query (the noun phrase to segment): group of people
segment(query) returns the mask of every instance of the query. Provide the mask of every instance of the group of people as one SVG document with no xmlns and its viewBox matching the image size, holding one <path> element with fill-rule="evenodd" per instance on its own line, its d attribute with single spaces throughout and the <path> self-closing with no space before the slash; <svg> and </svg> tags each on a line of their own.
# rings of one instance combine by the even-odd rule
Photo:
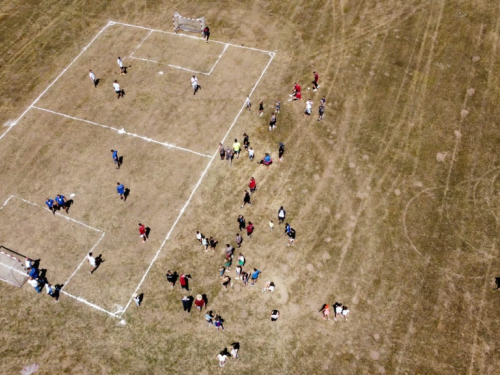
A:
<svg viewBox="0 0 500 375">
<path fill-rule="evenodd" d="M 39 269 L 39 260 L 35 261 L 27 257 L 25 259 L 25 265 L 29 278 L 27 282 L 34 288 L 37 293 L 41 293 L 45 287 L 47 295 L 54 299 L 55 303 L 59 301 L 59 295 L 60 287 L 51 285 L 45 276 L 45 272 Z"/>
<path fill-rule="evenodd" d="M 348 307 L 340 303 L 336 302 L 335 302 L 333 306 L 334 316 L 334 320 L 337 321 L 337 317 L 343 317 L 347 322 L 347 315 L 349 314 L 349 310 Z M 318 311 L 322 313 L 323 320 L 330 320 L 330 305 L 328 304 L 324 304 L 320 310 Z"/>
</svg>

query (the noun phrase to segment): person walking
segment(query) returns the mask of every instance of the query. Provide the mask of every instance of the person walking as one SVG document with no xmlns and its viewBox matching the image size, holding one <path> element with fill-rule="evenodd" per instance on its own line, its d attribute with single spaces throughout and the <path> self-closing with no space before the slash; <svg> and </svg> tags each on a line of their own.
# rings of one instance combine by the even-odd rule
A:
<svg viewBox="0 0 500 375">
<path fill-rule="evenodd" d="M 342 310 L 342 304 L 335 302 L 334 306 L 333 304 L 334 316 L 334 320 L 337 321 L 337 315 L 341 316 Z"/>
<path fill-rule="evenodd" d="M 45 203 L 50 211 L 55 215 L 56 211 L 56 207 L 54 205 L 55 201 L 49 198 L 46 198 L 46 199 Z"/>
<path fill-rule="evenodd" d="M 146 228 L 144 224 L 140 223 L 139 224 L 139 230 L 140 236 L 142 240 L 142 241 L 140 242 L 145 243 L 148 239 Z"/>
<path fill-rule="evenodd" d="M 225 158 L 225 149 L 223 144 L 221 142 L 219 145 L 219 152 L 221 160 L 222 162 Z"/>
<path fill-rule="evenodd" d="M 235 278 L 237 280 L 239 280 L 241 274 L 243 269 L 242 266 L 238 265 L 235 270 L 236 275 Z"/>
<path fill-rule="evenodd" d="M 254 268 L 252 273 L 251 276 L 251 283 L 252 287 L 258 280 L 259 274 L 260 276 L 261 271 L 255 268 Z"/>
<path fill-rule="evenodd" d="M 263 105 L 263 101 L 262 99 L 259 103 L 259 113 L 261 117 L 263 114 L 264 107 Z"/>
<path fill-rule="evenodd" d="M 226 259 L 232 258 L 233 256 L 234 251 L 234 247 L 231 245 L 226 243 L 225 254 Z"/>
<path fill-rule="evenodd" d="M 320 104 L 318 111 L 318 121 L 317 119 L 318 123 L 320 121 L 324 118 L 324 113 L 325 109 L 323 104 Z"/>
<path fill-rule="evenodd" d="M 234 139 L 233 147 L 233 151 L 236 156 L 237 159 L 239 159 L 239 155 L 241 150 L 241 145 L 238 141 L 237 139 Z"/>
<path fill-rule="evenodd" d="M 274 228 L 274 224 L 273 220 L 270 220 L 268 226 L 269 224 L 270 231 L 273 231 Z"/>
<path fill-rule="evenodd" d="M 280 316 L 280 312 L 277 310 L 272 310 L 271 313 L 271 321 L 275 322 L 276 321 L 278 320 Z"/>
<path fill-rule="evenodd" d="M 245 134 L 244 132 L 243 137 L 244 137 L 243 142 L 244 149 L 247 153 L 248 152 L 249 144 L 250 144 L 249 139 L 249 137 L 246 132 Z"/>
<path fill-rule="evenodd" d="M 126 200 L 125 197 L 125 189 L 124 185 L 119 182 L 117 182 L 117 189 L 116 187 L 117 193 L 118 193 L 121 200 Z"/>
<path fill-rule="evenodd" d="M 64 209 L 67 214 L 69 209 L 69 204 L 66 199 L 64 195 L 58 194 L 55 198 L 56 204 L 58 208 L 63 209 Z"/>
<path fill-rule="evenodd" d="M 306 103 L 306 108 L 304 112 L 304 117 L 305 115 L 310 116 L 311 114 L 313 102 L 310 98 Z"/>
<path fill-rule="evenodd" d="M 213 311 L 211 310 L 207 312 L 206 312 L 205 316 L 206 322 L 207 322 L 209 326 L 213 324 L 213 317 L 214 319 Z"/>
<path fill-rule="evenodd" d="M 231 279 L 230 276 L 226 275 L 225 275 L 222 280 L 222 285 L 225 289 L 226 290 L 228 289 L 228 285 L 231 283 Z"/>
<path fill-rule="evenodd" d="M 232 256 L 228 257 L 226 257 L 225 264 L 224 263 L 225 272 L 229 272 L 232 264 Z"/>
<path fill-rule="evenodd" d="M 215 251 L 216 247 L 218 243 L 218 240 L 216 238 L 212 237 L 210 237 L 209 242 L 211 250 Z"/>
<path fill-rule="evenodd" d="M 47 295 L 48 295 L 54 299 L 54 302 L 59 302 L 59 294 L 57 290 L 49 283 L 47 283 L 45 284 L 46 288 L 46 291 Z"/>
<path fill-rule="evenodd" d="M 214 321 L 214 326 L 216 327 L 218 331 L 222 328 L 222 331 L 225 331 L 225 329 L 223 325 L 222 318 L 218 315 L 216 315 Z"/>
<path fill-rule="evenodd" d="M 95 86 L 93 87 L 97 87 L 97 83 L 94 72 L 91 70 L 89 70 L 89 78 L 91 79 L 92 83 Z"/>
<path fill-rule="evenodd" d="M 35 279 L 31 277 L 30 278 L 28 281 L 28 285 L 29 284 L 34 288 L 37 293 L 41 293 L 42 289 L 38 280 L 39 279 Z"/>
<path fill-rule="evenodd" d="M 241 243 L 242 245 L 243 240 L 242 236 L 238 233 L 236 233 L 236 238 L 235 240 L 238 248 L 241 248 Z"/>
<path fill-rule="evenodd" d="M 206 41 L 207 44 L 210 36 L 210 30 L 208 26 L 206 26 L 203 30 L 203 37 Z"/>
<path fill-rule="evenodd" d="M 276 116 L 274 112 L 273 111 L 271 118 L 270 117 L 269 127 L 269 131 L 271 131 L 275 129 L 276 127 Z"/>
<path fill-rule="evenodd" d="M 168 283 L 171 284 L 171 288 L 173 289 L 175 284 L 176 279 L 176 275 L 175 275 L 170 271 L 172 270 L 167 270 L 166 276 L 167 280 Z"/>
<path fill-rule="evenodd" d="M 228 349 L 233 360 L 239 359 L 239 354 L 238 354 L 240 346 L 239 347 L 239 343 L 236 342 L 230 345 Z"/>
<path fill-rule="evenodd" d="M 238 260 L 238 265 L 242 267 L 245 265 L 245 258 L 242 253 L 239 253 Z"/>
<path fill-rule="evenodd" d="M 250 238 L 251 238 L 252 235 L 254 231 L 254 227 L 253 223 L 249 221 L 249 222 L 246 228 L 247 233 L 247 237 Z"/>
<path fill-rule="evenodd" d="M 228 358 L 227 353 L 226 355 L 224 350 L 223 352 L 219 353 L 217 357 L 218 361 L 219 361 L 219 365 L 220 367 L 224 367 L 227 359 Z"/>
<path fill-rule="evenodd" d="M 296 233 L 295 229 L 291 228 L 290 227 L 290 231 L 288 233 L 289 239 L 289 243 L 286 245 L 289 246 L 291 245 L 294 246 L 295 236 L 296 238 Z"/>
<path fill-rule="evenodd" d="M 120 158 L 119 158 L 117 150 L 113 150 L 113 148 L 111 151 L 114 164 L 116 165 L 116 169 L 120 169 L 121 161 L 120 163 Z"/>
<path fill-rule="evenodd" d="M 200 245 L 201 247 L 202 245 L 202 240 L 204 237 L 204 235 L 198 231 L 196 231 L 196 237 Z"/>
<path fill-rule="evenodd" d="M 198 79 L 194 74 L 191 79 L 191 82 L 193 90 L 194 90 L 193 95 L 195 95 L 197 91 L 201 88 L 198 83 Z"/>
<path fill-rule="evenodd" d="M 113 84 L 113 87 L 118 99 L 121 97 L 123 97 L 123 91 L 120 86 L 120 85 L 116 79 Z"/>
<path fill-rule="evenodd" d="M 283 222 L 284 222 L 286 217 L 286 212 L 282 205 L 278 211 L 278 220 L 280 226 Z"/>
<path fill-rule="evenodd" d="M 275 113 L 278 114 L 280 113 L 280 108 L 281 106 L 280 99 L 278 98 L 275 105 Z"/>
<path fill-rule="evenodd" d="M 134 293 L 133 295 L 133 299 L 136 305 L 136 307 L 140 307 L 141 306 L 142 298 L 141 300 L 141 295 L 137 294 L 139 293 Z"/>
<path fill-rule="evenodd" d="M 248 110 L 251 111 L 251 103 L 250 98 L 248 95 L 245 101 L 245 105 Z"/>
<path fill-rule="evenodd" d="M 280 142 L 279 144 L 279 148 L 278 152 L 279 156 L 279 161 L 282 162 L 283 160 L 283 156 L 285 151 L 285 147 L 284 143 Z"/>
<path fill-rule="evenodd" d="M 189 282 L 188 280 L 189 276 L 184 274 L 185 273 L 181 273 L 180 278 L 179 276 L 179 281 L 182 289 L 184 289 L 187 291 L 189 291 Z"/>
<path fill-rule="evenodd" d="M 91 252 L 89 252 L 87 256 L 87 260 L 92 267 L 94 267 L 90 270 L 90 274 L 94 274 L 92 273 L 99 267 L 101 259 L 100 256 L 96 257 L 93 257 L 93 253 Z"/>
<path fill-rule="evenodd" d="M 246 224 L 245 219 L 243 215 L 239 215 L 237 219 L 237 220 L 239 227 L 240 232 L 244 229 L 246 228 Z"/>
<path fill-rule="evenodd" d="M 191 308 L 191 299 L 189 297 L 185 296 L 184 295 L 181 301 L 183 305 L 183 309 L 184 311 L 189 313 Z"/>
<path fill-rule="evenodd" d="M 317 91 L 317 90 L 319 87 L 319 76 L 317 72 L 315 71 L 313 71 L 314 79 L 312 82 L 313 86 L 314 86 L 313 91 Z"/>
<path fill-rule="evenodd" d="M 341 316 L 345 319 L 346 322 L 347 320 L 347 316 L 349 313 L 348 307 L 344 305 L 345 306 L 342 306 Z"/>
<path fill-rule="evenodd" d="M 248 203 L 249 205 L 253 204 L 251 202 L 250 194 L 246 189 L 244 192 L 243 206 L 242 204 L 241 208 L 245 208 L 243 207 Z"/>
<path fill-rule="evenodd" d="M 228 146 L 225 151 L 226 159 L 231 166 L 234 158 L 234 153 L 232 149 Z"/>
<path fill-rule="evenodd" d="M 250 147 L 248 153 L 249 151 L 249 160 L 252 161 L 254 160 L 255 154 L 255 153 L 252 147 Z"/>
<path fill-rule="evenodd" d="M 206 237 L 202 237 L 202 246 L 204 247 L 205 251 L 208 251 L 209 241 Z"/>
<path fill-rule="evenodd" d="M 125 70 L 122 59 L 120 58 L 122 57 L 118 57 L 117 59 L 117 63 L 120 69 L 120 75 L 124 75 L 126 74 L 124 70 Z"/>
<path fill-rule="evenodd" d="M 248 186 L 250 190 L 250 194 L 253 194 L 257 189 L 256 181 L 255 181 L 254 177 L 251 177 L 250 181 L 249 182 Z"/>
<path fill-rule="evenodd" d="M 199 312 L 201 312 L 203 307 L 204 307 L 206 303 L 201 294 L 198 294 L 194 303 Z"/>
<path fill-rule="evenodd" d="M 243 283 L 243 286 L 247 286 L 249 279 L 250 276 L 248 272 L 244 271 L 242 271 L 241 274 L 241 279 Z"/>
<path fill-rule="evenodd" d="M 286 223 L 285 226 L 285 235 L 287 235 L 288 236 L 291 229 L 290 225 L 288 224 L 290 223 Z"/>
</svg>

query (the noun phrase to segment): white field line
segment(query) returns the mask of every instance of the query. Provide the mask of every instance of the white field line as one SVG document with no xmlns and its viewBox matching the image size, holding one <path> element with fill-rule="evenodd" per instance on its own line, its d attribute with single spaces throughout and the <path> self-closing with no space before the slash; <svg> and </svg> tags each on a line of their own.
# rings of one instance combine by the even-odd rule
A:
<svg viewBox="0 0 500 375">
<path fill-rule="evenodd" d="M 10 196 L 9 196 L 3 204 L 1 208 L 0 206 L 0 210 L 4 208 L 9 202 L 13 197 L 14 197 L 16 196 L 12 195 Z"/>
<path fill-rule="evenodd" d="M 14 121 L 2 135 L 0 135 L 0 140 L 9 132 L 11 128 L 17 124 L 26 114 L 41 98 L 59 79 L 76 61 L 90 46 L 102 33 L 107 27 L 113 24 L 112 22 L 108 22 L 108 24 L 101 29 L 97 34 L 90 42 L 87 46 L 85 46 L 82 50 L 73 60 L 46 88 L 34 101 L 19 117 L 19 118 Z"/>
<path fill-rule="evenodd" d="M 206 75 L 208 74 L 203 72 L 193 70 L 186 68 L 170 64 L 167 64 L 169 67 L 178 69 L 194 73 Z"/>
<path fill-rule="evenodd" d="M 31 107 L 38 110 L 43 111 L 57 115 L 77 121 L 84 122 L 93 125 L 108 129 L 115 131 L 120 134 L 125 134 L 129 136 L 135 137 L 143 140 L 161 145 L 172 149 L 176 149 L 194 154 L 205 157 L 212 157 L 209 155 L 203 154 L 192 150 L 176 146 L 172 144 L 165 142 L 161 142 L 147 137 L 141 136 L 137 134 L 128 132 L 123 129 L 119 129 L 111 126 L 101 124 L 91 121 L 79 118 L 65 114 L 53 111 L 48 109 L 35 106 Z"/>
<path fill-rule="evenodd" d="M 134 53 L 141 47 L 144 42 L 153 32 L 153 30 L 151 30 L 146 36 L 139 44 L 130 55 L 130 56 L 128 57 L 133 58 Z"/>
<path fill-rule="evenodd" d="M 166 236 L 151 262 L 146 271 L 132 295 L 138 292 L 143 283 L 154 264 L 158 258 L 162 250 L 174 229 L 181 218 L 186 209 L 190 203 L 193 197 L 205 176 L 212 163 L 218 154 L 218 148 L 213 155 L 210 161 L 201 175 L 198 181 L 190 195 L 188 199 L 180 211 L 175 221 Z M 236 116 L 222 140 L 221 143 L 223 143 L 227 137 L 237 121 L 239 117 L 243 111 L 246 107 L 246 99 Z M 249 96 L 251 96 L 267 70 L 275 55 L 274 53 L 269 53 L 270 59 L 268 63 L 262 72 L 259 78 L 252 89 Z M 126 312 L 132 301 L 132 297 L 131 297 L 122 312 L 120 316 L 122 316 Z"/>
<path fill-rule="evenodd" d="M 97 310 L 105 313 L 115 318 L 119 318 L 121 317 L 111 312 L 106 310 L 103 308 L 88 301 L 83 298 L 75 296 L 63 290 L 60 290 L 60 292 L 67 296 L 72 298 L 89 306 Z"/>
<path fill-rule="evenodd" d="M 226 43 L 222 52 L 218 57 L 218 58 L 214 64 L 211 69 L 206 75 L 210 75 L 221 58 L 223 56 L 229 45 L 227 44 Z"/>
<path fill-rule="evenodd" d="M 143 58 L 135 57 L 130 56 L 131 59 L 144 61 L 148 62 L 157 63 L 159 62 L 155 60 L 147 59 Z"/>
<path fill-rule="evenodd" d="M 85 262 L 87 259 L 87 254 L 84 259 L 82 261 L 74 271 L 68 279 L 63 285 L 63 288 L 66 287 L 69 282 L 81 267 Z M 105 232 L 102 232 L 102 235 L 90 250 L 89 253 L 94 251 L 94 250 L 99 244 L 105 235 Z"/>
<path fill-rule="evenodd" d="M 205 40 L 201 37 L 198 37 L 193 35 L 179 34 L 172 32 L 165 31 L 157 29 L 154 29 L 136 25 L 130 24 L 114 21 L 110 21 L 109 24 L 112 25 L 116 24 L 119 25 L 141 29 L 146 30 L 153 31 L 166 34 L 175 35 L 182 37 L 194 39 L 199 40 Z M 233 46 L 239 48 L 251 50 L 260 52 L 269 53 L 273 51 L 264 50 L 250 47 L 244 46 L 210 39 L 211 43 L 223 44 Z"/>
</svg>

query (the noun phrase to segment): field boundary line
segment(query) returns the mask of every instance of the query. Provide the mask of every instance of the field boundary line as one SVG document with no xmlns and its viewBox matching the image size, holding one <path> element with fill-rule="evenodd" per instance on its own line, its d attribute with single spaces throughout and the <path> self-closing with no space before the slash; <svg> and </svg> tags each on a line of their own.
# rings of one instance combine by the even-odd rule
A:
<svg viewBox="0 0 500 375">
<path fill-rule="evenodd" d="M 202 173 L 197 183 L 193 189 L 188 199 L 180 211 L 177 217 L 166 236 L 146 271 L 132 295 L 138 292 L 139 290 L 160 254 L 171 234 L 187 208 L 210 167 L 218 154 L 218 148 L 213 155 L 210 161 Z M 269 54 L 270 58 L 267 64 L 264 68 L 260 76 L 249 94 L 250 97 L 252 95 L 274 58 L 275 54 L 270 52 Z M 235 118 L 221 141 L 223 143 L 236 123 L 244 109 L 246 108 L 246 100 L 245 100 Z M 132 297 L 131 297 L 120 315 L 120 318 L 126 312 L 132 301 Z"/>
<path fill-rule="evenodd" d="M 109 21 L 94 37 L 82 50 L 70 63 L 42 92 L 23 113 L 14 121 L 2 135 L 0 135 L 0 140 L 24 117 L 29 110 L 35 106 L 35 105 L 41 98 L 59 79 L 78 59 L 90 46 L 106 29 L 108 27 L 113 24 Z"/>
<path fill-rule="evenodd" d="M 120 316 L 105 309 L 97 305 L 92 303 L 81 297 L 78 297 L 63 290 L 60 290 L 60 292 L 67 296 L 72 298 L 89 306 L 97 310 L 105 313 L 115 318 L 120 318 Z"/>
<path fill-rule="evenodd" d="M 166 34 L 175 35 L 180 37 L 184 37 L 193 39 L 198 40 L 205 40 L 201 37 L 193 36 L 194 35 L 179 34 L 174 32 L 170 32 L 162 30 L 145 27 L 132 24 L 125 23 L 117 21 L 109 21 L 109 25 L 120 25 L 124 26 L 137 28 L 145 30 L 153 31 Z M 270 53 L 274 51 L 265 50 L 251 47 L 246 47 L 242 45 L 239 45 L 231 43 L 223 42 L 211 39 L 211 43 L 224 44 L 239 48 L 251 50 L 266 53 Z"/>
<path fill-rule="evenodd" d="M 153 32 L 153 30 L 151 30 L 143 39 L 134 50 L 130 55 L 129 57 L 131 58 L 135 58 L 133 56 L 135 53 L 142 45 L 145 41 Z"/>
<path fill-rule="evenodd" d="M 35 106 L 31 107 L 38 110 L 43 111 L 60 116 L 77 121 L 84 122 L 93 125 L 101 127 L 107 129 L 115 131 L 119 134 L 124 134 L 133 137 L 141 139 L 145 141 L 155 143 L 171 149 L 176 149 L 187 152 L 195 154 L 201 156 L 210 158 L 210 155 L 200 153 L 193 150 L 187 149 L 182 147 L 176 146 L 167 142 L 161 142 L 148 137 L 143 136 L 133 133 L 129 132 L 124 129 L 120 129 L 107 125 L 101 124 L 88 120 L 72 116 L 58 112 Z"/>
</svg>

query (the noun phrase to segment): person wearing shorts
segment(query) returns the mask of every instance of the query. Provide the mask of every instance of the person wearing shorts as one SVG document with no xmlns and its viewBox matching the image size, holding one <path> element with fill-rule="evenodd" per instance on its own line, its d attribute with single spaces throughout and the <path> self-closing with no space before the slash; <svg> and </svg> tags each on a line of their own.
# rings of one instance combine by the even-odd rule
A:
<svg viewBox="0 0 500 375">
<path fill-rule="evenodd" d="M 271 313 L 271 321 L 277 321 L 279 319 L 280 315 L 279 311 L 277 310 L 272 310 Z"/>
<path fill-rule="evenodd" d="M 244 192 L 243 206 L 242 204 L 241 209 L 242 207 L 243 209 L 246 204 L 247 204 L 251 205 L 251 201 L 250 194 L 246 189 Z"/>
<path fill-rule="evenodd" d="M 121 97 L 123 97 L 123 92 L 117 80 L 115 80 L 113 84 L 113 87 L 118 99 Z"/>
<path fill-rule="evenodd" d="M 285 150 L 285 146 L 281 141 L 279 144 L 279 151 L 278 149 L 279 157 L 279 161 L 281 162 L 283 161 L 283 157 Z"/>
<path fill-rule="evenodd" d="M 59 194 L 54 198 L 57 204 L 57 205 L 60 209 L 64 209 L 66 213 L 68 213 L 69 207 L 69 205 L 66 199 L 63 195 Z"/>
<path fill-rule="evenodd" d="M 246 228 L 246 224 L 245 219 L 243 215 L 239 215 L 237 221 L 239 225 L 239 228 L 240 232 L 244 229 Z"/>
<path fill-rule="evenodd" d="M 176 280 L 176 276 L 169 270 L 168 269 L 166 275 L 167 281 L 170 285 L 171 284 L 172 289 L 174 288 L 175 280 Z"/>
<path fill-rule="evenodd" d="M 255 284 L 258 280 L 259 274 L 260 276 L 261 271 L 255 268 L 254 267 L 251 277 L 251 285 L 255 285 Z"/>
<path fill-rule="evenodd" d="M 280 105 L 281 107 L 280 99 L 278 98 L 275 105 L 275 111 L 278 115 L 280 112 Z"/>
<path fill-rule="evenodd" d="M 323 316 L 322 316 L 324 320 L 329 320 L 330 310 L 330 306 L 327 304 L 325 304 L 320 311 L 320 313 L 321 311 Z"/>
<path fill-rule="evenodd" d="M 241 145 L 238 141 L 237 139 L 234 139 L 233 147 L 233 151 L 236 156 L 237 159 L 239 159 L 239 155 L 241 150 Z"/>
<path fill-rule="evenodd" d="M 334 314 L 334 320 L 337 321 L 337 315 L 339 315 L 340 316 L 342 312 L 342 304 L 335 302 L 334 306 L 333 304 Z"/>
<path fill-rule="evenodd" d="M 243 143 L 245 151 L 247 151 L 248 153 L 249 141 L 249 136 L 245 133 L 242 135 L 244 136 Z"/>
<path fill-rule="evenodd" d="M 304 117 L 305 115 L 310 116 L 311 114 L 313 102 L 310 98 L 306 103 L 306 108 L 304 112 Z"/>
<path fill-rule="evenodd" d="M 318 120 L 318 122 L 322 120 L 324 117 L 324 113 L 325 109 L 323 104 L 320 104 L 318 111 L 320 112 L 318 112 L 319 114 L 317 122 Z"/>
<path fill-rule="evenodd" d="M 210 31 L 208 26 L 203 29 L 203 37 L 206 41 L 207 44 L 210 36 Z"/>
<path fill-rule="evenodd" d="M 253 194 L 257 189 L 256 182 L 253 176 L 250 180 L 248 186 L 250 190 L 250 194 Z"/>
<path fill-rule="evenodd" d="M 314 80 L 312 81 L 313 87 L 314 85 L 313 91 L 317 91 L 317 90 L 319 87 L 319 76 L 317 72 L 315 70 L 313 73 L 314 76 Z"/>
<path fill-rule="evenodd" d="M 241 243 L 242 245 L 243 240 L 242 236 L 238 233 L 236 233 L 236 241 L 235 239 L 238 248 L 241 248 Z"/>
<path fill-rule="evenodd" d="M 253 234 L 254 228 L 253 223 L 249 221 L 249 222 L 246 228 L 247 233 L 247 237 L 250 238 L 251 238 L 252 234 Z"/>
<path fill-rule="evenodd" d="M 247 286 L 249 279 L 250 276 L 248 272 L 242 271 L 241 275 L 241 279 L 242 281 L 244 286 Z"/>
<path fill-rule="evenodd" d="M 113 161 L 115 165 L 116 163 L 116 169 L 120 169 L 120 165 L 121 165 L 119 156 L 118 155 L 117 150 L 111 150 Z"/>
<path fill-rule="evenodd" d="M 252 147 L 250 147 L 249 150 L 249 160 L 252 161 L 254 160 L 255 154 L 255 153 Z"/>
<path fill-rule="evenodd" d="M 45 202 L 45 203 L 49 209 L 50 210 L 51 210 L 54 215 L 56 211 L 56 209 L 54 205 L 55 201 L 49 198 L 47 198 Z"/>
<path fill-rule="evenodd" d="M 244 258 L 243 254 L 239 253 L 238 260 L 238 265 L 242 267 L 245 265 L 245 256 Z"/>
<path fill-rule="evenodd" d="M 95 88 L 96 86 L 97 88 L 97 82 L 95 76 L 95 75 L 92 70 L 89 70 L 89 76 Z"/>
<path fill-rule="evenodd" d="M 141 223 L 139 223 L 139 230 L 140 236 L 142 240 L 142 243 L 146 242 L 148 238 L 147 235 L 145 226 Z"/>
<path fill-rule="evenodd" d="M 290 231 L 288 233 L 289 238 L 289 242 L 288 246 L 292 245 L 293 247 L 294 245 L 294 244 L 296 233 L 294 229 L 292 228 L 290 228 Z"/>
<path fill-rule="evenodd" d="M 274 112 L 273 112 L 271 117 L 270 120 L 269 127 L 269 131 L 271 131 L 275 129 L 276 127 L 276 116 Z"/>
<path fill-rule="evenodd" d="M 198 84 L 198 80 L 196 76 L 194 74 L 191 79 L 192 87 L 194 91 L 193 94 L 194 96 L 199 89 L 201 87 Z"/>
<path fill-rule="evenodd" d="M 246 108 L 250 111 L 251 111 L 251 103 L 250 98 L 251 97 L 247 96 L 245 103 Z"/>
<path fill-rule="evenodd" d="M 225 159 L 225 149 L 223 144 L 221 142 L 219 146 L 219 151 L 220 157 L 222 161 Z"/>
<path fill-rule="evenodd" d="M 261 117 L 263 114 L 264 107 L 263 106 L 263 102 L 262 99 L 259 103 L 259 113 Z"/>
</svg>

